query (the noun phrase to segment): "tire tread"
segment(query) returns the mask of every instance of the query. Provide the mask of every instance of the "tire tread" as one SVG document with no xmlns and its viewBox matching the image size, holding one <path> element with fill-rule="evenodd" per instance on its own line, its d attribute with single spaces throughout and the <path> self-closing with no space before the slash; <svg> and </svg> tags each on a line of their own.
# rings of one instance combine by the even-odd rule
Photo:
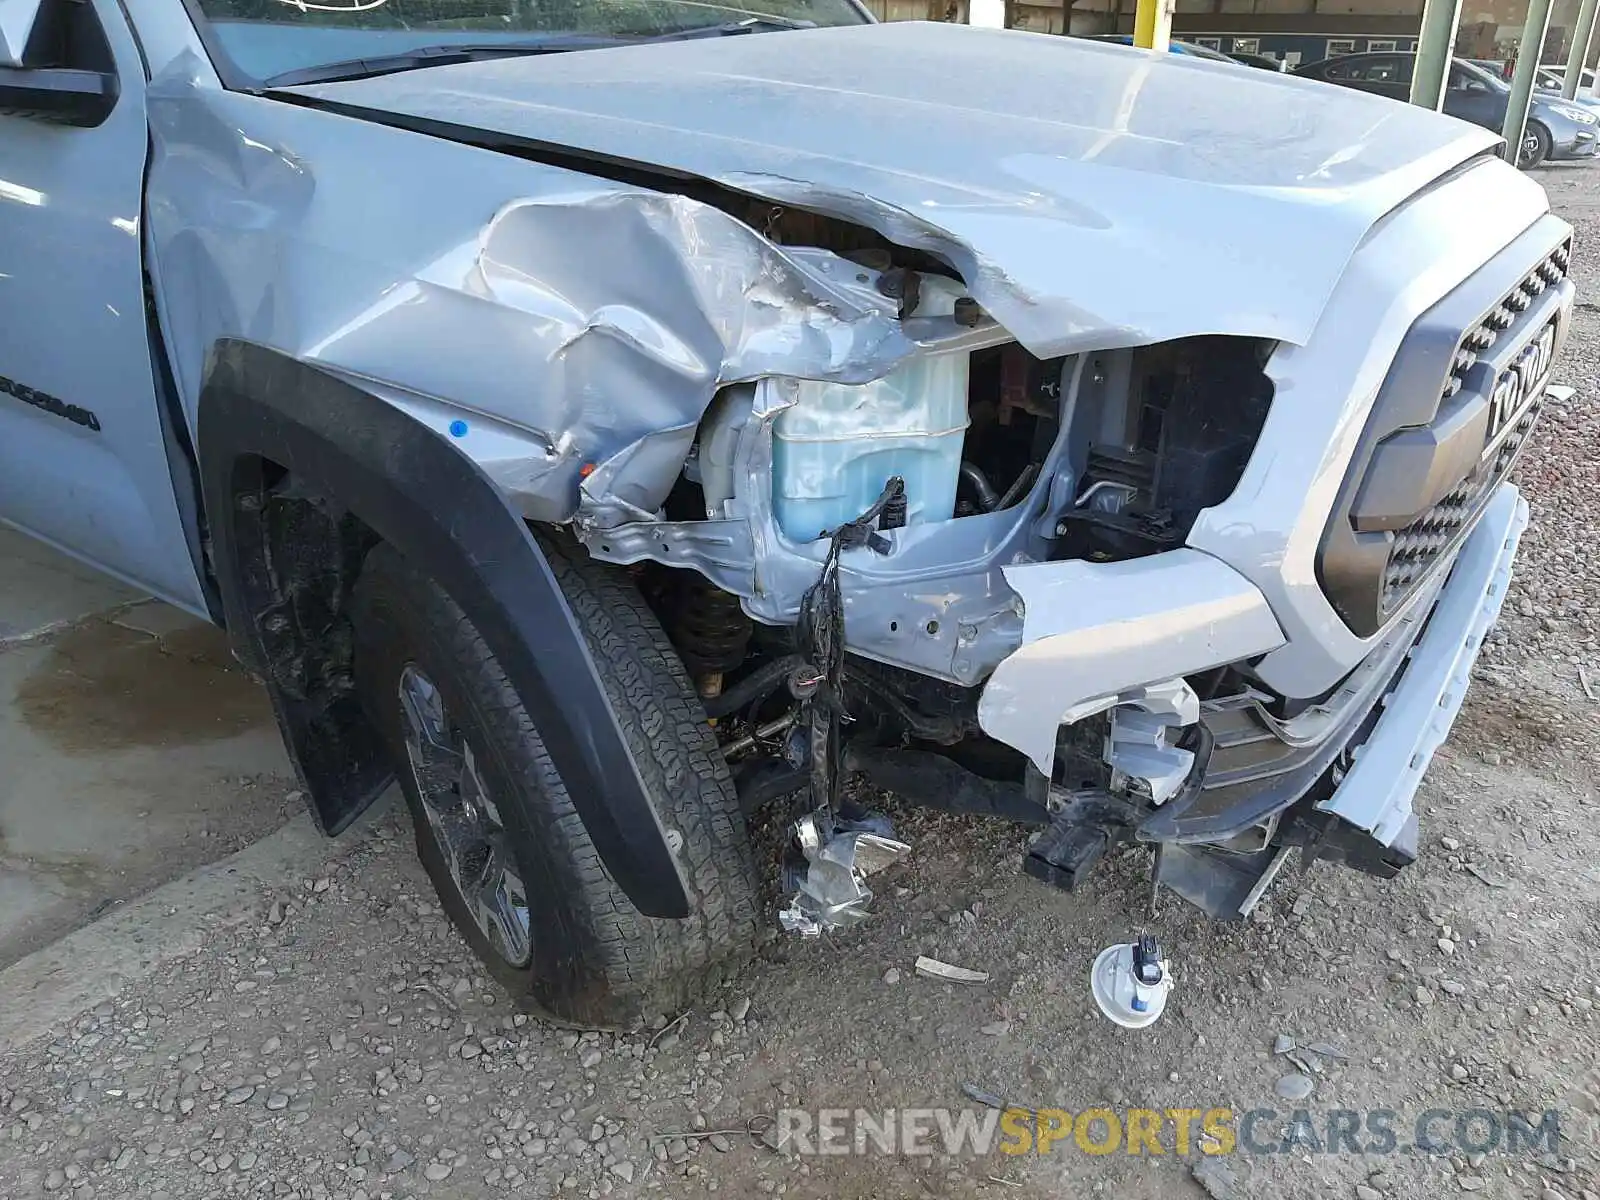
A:
<svg viewBox="0 0 1600 1200">
<path fill-rule="evenodd" d="M 578 988 L 526 976 L 527 993 L 545 1012 L 572 1023 L 599 1026 L 630 1025 L 654 1012 L 675 1011 L 718 984 L 750 956 L 759 930 L 759 889 L 745 825 L 732 783 L 699 700 L 659 622 L 625 572 L 590 559 L 571 544 L 548 536 L 540 544 L 585 637 L 626 742 L 664 826 L 682 836 L 679 857 L 691 898 L 691 915 L 682 920 L 648 918 L 636 911 L 605 868 L 516 690 L 469 619 L 442 588 L 385 545 L 373 550 L 357 588 L 358 627 L 368 640 L 392 639 L 411 623 L 395 609 L 410 609 L 465 690 L 488 739 L 536 781 L 525 793 L 540 799 L 525 816 L 531 838 L 549 848 L 548 859 L 571 893 L 556 924 L 577 958 Z M 552 933 L 541 921 L 554 914 L 535 913 L 535 939 Z"/>
</svg>

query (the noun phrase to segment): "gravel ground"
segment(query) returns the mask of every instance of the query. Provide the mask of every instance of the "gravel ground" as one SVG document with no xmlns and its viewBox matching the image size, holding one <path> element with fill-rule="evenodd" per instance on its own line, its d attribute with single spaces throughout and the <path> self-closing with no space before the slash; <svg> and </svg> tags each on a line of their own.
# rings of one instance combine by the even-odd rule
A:
<svg viewBox="0 0 1600 1200">
<path fill-rule="evenodd" d="M 1022 835 L 1005 826 L 924 813 L 896 813 L 914 854 L 881 878 L 879 918 L 846 936 L 805 943 L 774 939 L 734 990 L 639 1035 L 582 1034 L 551 1028 L 516 1012 L 476 967 L 438 909 L 396 815 L 319 878 L 291 882 L 212 931 L 204 947 L 0 1064 L 0 1196 L 326 1197 L 739 1195 L 931 1197 L 1423 1197 L 1460 1195 L 1596 1200 L 1600 1190 L 1600 954 L 1600 816 L 1589 688 L 1600 688 L 1591 539 L 1600 507 L 1597 466 L 1600 286 L 1600 169 L 1542 171 L 1555 203 L 1577 226 L 1580 312 L 1559 374 L 1581 394 L 1546 418 L 1521 473 L 1535 511 L 1512 596 L 1459 727 L 1424 785 L 1423 860 L 1389 883 L 1324 866 L 1286 875 L 1249 923 L 1218 926 L 1170 899 L 1151 915 L 1142 852 L 1125 851 L 1076 896 L 1045 889 L 1017 874 Z M 1196 1153 L 1088 1155 L 1067 1140 L 1049 1154 L 812 1156 L 781 1153 L 749 1131 L 781 1108 L 962 1106 L 964 1084 L 1030 1107 L 1271 1108 L 1256 1140 L 1279 1141 L 1301 1107 L 1324 1133 L 1331 1110 L 1393 1109 L 1403 1137 L 1425 1109 L 1560 1114 L 1561 1143 L 1531 1153 L 1320 1153 L 1300 1136 L 1285 1150 L 1208 1159 Z M 1084 983 L 1094 952 L 1143 925 L 1161 935 L 1179 979 L 1164 1018 L 1141 1034 L 1113 1028 L 1095 1013 Z M 918 953 L 990 972 L 988 983 L 960 987 L 915 976 Z"/>
</svg>

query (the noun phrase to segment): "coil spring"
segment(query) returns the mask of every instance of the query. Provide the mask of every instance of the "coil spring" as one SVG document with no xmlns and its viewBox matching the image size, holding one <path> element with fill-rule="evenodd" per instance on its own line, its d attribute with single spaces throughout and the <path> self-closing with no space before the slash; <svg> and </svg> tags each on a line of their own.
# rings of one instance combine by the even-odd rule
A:
<svg viewBox="0 0 1600 1200">
<path fill-rule="evenodd" d="M 739 599 L 698 576 L 680 573 L 682 577 L 675 590 L 668 632 L 687 670 L 700 686 L 703 695 L 716 695 L 720 690 L 721 676 L 735 669 L 745 660 L 752 633 L 752 623 L 741 609 Z"/>
</svg>

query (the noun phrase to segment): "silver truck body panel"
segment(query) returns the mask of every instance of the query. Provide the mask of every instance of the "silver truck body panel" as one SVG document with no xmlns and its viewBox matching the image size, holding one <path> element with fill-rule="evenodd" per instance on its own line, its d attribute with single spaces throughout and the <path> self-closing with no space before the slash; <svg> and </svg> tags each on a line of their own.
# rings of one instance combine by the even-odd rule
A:
<svg viewBox="0 0 1600 1200">
<path fill-rule="evenodd" d="M 1459 173 L 1403 206 L 1369 236 L 1335 291 L 1313 338 L 1305 346 L 1280 346 L 1266 367 L 1274 385 L 1274 403 L 1249 464 L 1229 500 L 1200 513 L 1187 544 L 1223 559 L 1261 588 L 1286 635 L 1286 644 L 1258 664 L 1257 673 L 1271 687 L 1296 698 L 1320 694 L 1363 659 L 1383 637 L 1358 638 L 1334 610 L 1316 577 L 1317 546 L 1354 450 L 1402 338 L 1414 321 L 1549 210 L 1543 188 L 1502 162 L 1484 162 Z"/>
<path fill-rule="evenodd" d="M 824 549 L 783 539 L 757 486 L 725 521 L 666 524 L 656 513 L 718 388 L 742 381 L 806 377 L 866 381 L 925 349 L 983 337 L 946 319 L 901 322 L 858 267 L 825 251 L 776 247 L 744 222 L 702 202 L 382 124 L 414 120 L 437 132 L 525 139 L 536 158 L 541 147 L 656 167 L 853 220 L 947 257 L 996 321 L 987 338 L 1014 336 L 1041 357 L 1215 331 L 1307 343 L 1369 229 L 1411 194 L 1493 143 L 1483 130 L 1354 92 L 1080 41 L 918 25 L 841 28 L 486 62 L 292 90 L 372 117 L 371 121 L 217 89 L 191 55 L 170 59 L 152 86 L 151 232 L 161 314 L 184 401 L 193 414 L 207 347 L 226 335 L 264 343 L 381 389 L 485 466 L 529 519 L 577 522 L 592 553 L 622 563 L 648 558 L 702 570 L 765 622 L 791 622 Z M 851 646 L 865 655 L 958 682 L 978 683 L 1022 641 L 1020 613 L 1001 568 L 1043 553 L 1037 536 L 1062 498 L 1041 487 L 1018 510 L 898 531 L 891 556 L 850 555 L 841 574 Z M 1231 520 L 1219 557 L 1247 559 L 1277 533 L 1278 510 Z M 1343 365 L 1307 401 L 1358 430 L 1361 410 Z M 1474 167 L 1528 208 L 1539 191 L 1501 163 Z M 741 443 L 748 471 L 761 473 L 777 402 Z M 1285 492 L 1306 485 L 1288 447 L 1260 455 Z M 1037 95 L 1026 121 L 1010 110 L 1024 78 Z M 1486 220 L 1475 241 L 1507 240 L 1516 231 Z M 1360 652 L 1349 638 L 1319 665 Z M 984 84 L 964 92 L 945 86 L 954 75 Z"/>
<path fill-rule="evenodd" d="M 37 16 L 40 0 L 0 0 L 0 65 L 17 66 L 21 64 L 27 37 L 33 26 Z"/>
<path fill-rule="evenodd" d="M 256 341 L 317 364 L 448 404 L 461 416 L 523 431 L 530 444 L 515 501 L 531 519 L 567 520 L 577 511 L 579 472 L 665 430 L 691 431 L 720 383 L 780 373 L 849 380 L 872 379 L 918 348 L 893 317 L 893 302 L 859 288 L 831 254 L 803 262 L 720 210 L 698 202 L 299 106 L 205 87 L 175 71 L 151 84 L 150 225 L 163 319 L 187 411 L 195 416 L 207 348 L 225 335 Z M 641 483 L 658 496 L 621 489 L 619 497 L 638 508 L 652 510 L 678 473 L 682 456 Z M 457 441 L 476 458 L 471 429 Z M 403 179 L 403 186 L 373 186 L 383 178 Z"/>
<path fill-rule="evenodd" d="M 1040 357 L 1219 332 L 1305 343 L 1352 252 L 1379 218 L 1458 163 L 1495 145 L 1486 130 L 1358 93 L 1174 55 L 1146 55 L 1091 41 L 926 23 L 890 23 L 475 63 L 290 90 L 330 102 L 670 168 L 751 194 L 852 219 L 901 243 L 944 255 L 1002 327 Z"/>
<path fill-rule="evenodd" d="M 136 586 L 192 611 L 203 612 L 206 604 L 173 483 L 145 313 L 142 189 L 148 141 L 144 105 L 144 70 L 138 46 L 115 2 L 94 0 L 120 81 L 120 98 L 107 119 L 94 128 L 75 128 L 9 113 L 0 114 L 0 482 L 0 518 Z M 6 39 L 23 36 L 34 16 L 30 7 L 8 0 L 0 8 Z"/>
</svg>

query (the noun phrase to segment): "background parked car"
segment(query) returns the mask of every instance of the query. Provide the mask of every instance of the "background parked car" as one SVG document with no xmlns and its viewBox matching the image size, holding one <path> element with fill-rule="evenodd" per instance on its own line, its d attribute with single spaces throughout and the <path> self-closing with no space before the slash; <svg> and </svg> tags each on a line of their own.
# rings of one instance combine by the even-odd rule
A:
<svg viewBox="0 0 1600 1200">
<path fill-rule="evenodd" d="M 1565 70 L 1564 66 L 1556 67 L 1540 66 L 1535 77 L 1535 84 L 1539 91 L 1549 96 L 1553 93 L 1559 95 L 1563 85 Z M 1578 105 L 1600 116 L 1600 101 L 1592 93 L 1594 72 L 1587 69 L 1583 71 L 1578 93 L 1572 99 L 1564 102 Z"/>
<path fill-rule="evenodd" d="M 1597 115 L 1581 105 L 1534 93 L 1517 164 L 1525 169 L 1545 161 L 1591 158 L 1597 151 Z M 1409 98 L 1415 55 L 1406 53 L 1376 52 L 1341 56 L 1302 66 L 1294 74 L 1405 101 Z M 1443 106 L 1444 112 L 1497 132 L 1503 125 L 1511 89 L 1501 78 L 1467 60 L 1457 59 L 1452 62 Z"/>
<path fill-rule="evenodd" d="M 1539 66 L 1537 79 L 1542 90 L 1559 90 L 1562 85 L 1566 68 L 1564 64 L 1547 64 Z M 1580 75 L 1580 97 L 1588 94 L 1594 86 L 1596 74 L 1594 68 L 1584 68 Z"/>
<path fill-rule="evenodd" d="M 1233 52 L 1227 56 L 1241 64 L 1261 69 L 1278 72 L 1283 72 L 1288 69 L 1285 60 L 1264 54 L 1241 52 Z"/>
<path fill-rule="evenodd" d="M 1239 65 L 1235 59 L 1218 51 L 1194 43 L 1173 39 L 1169 44 L 1169 49 L 1172 53 L 1192 56 L 1227 63 L 1231 65 Z M 1133 46 L 1133 37 L 1127 34 L 1103 34 L 1099 35 L 1087 35 L 1089 40 L 1112 42 L 1128 46 Z"/>
</svg>

